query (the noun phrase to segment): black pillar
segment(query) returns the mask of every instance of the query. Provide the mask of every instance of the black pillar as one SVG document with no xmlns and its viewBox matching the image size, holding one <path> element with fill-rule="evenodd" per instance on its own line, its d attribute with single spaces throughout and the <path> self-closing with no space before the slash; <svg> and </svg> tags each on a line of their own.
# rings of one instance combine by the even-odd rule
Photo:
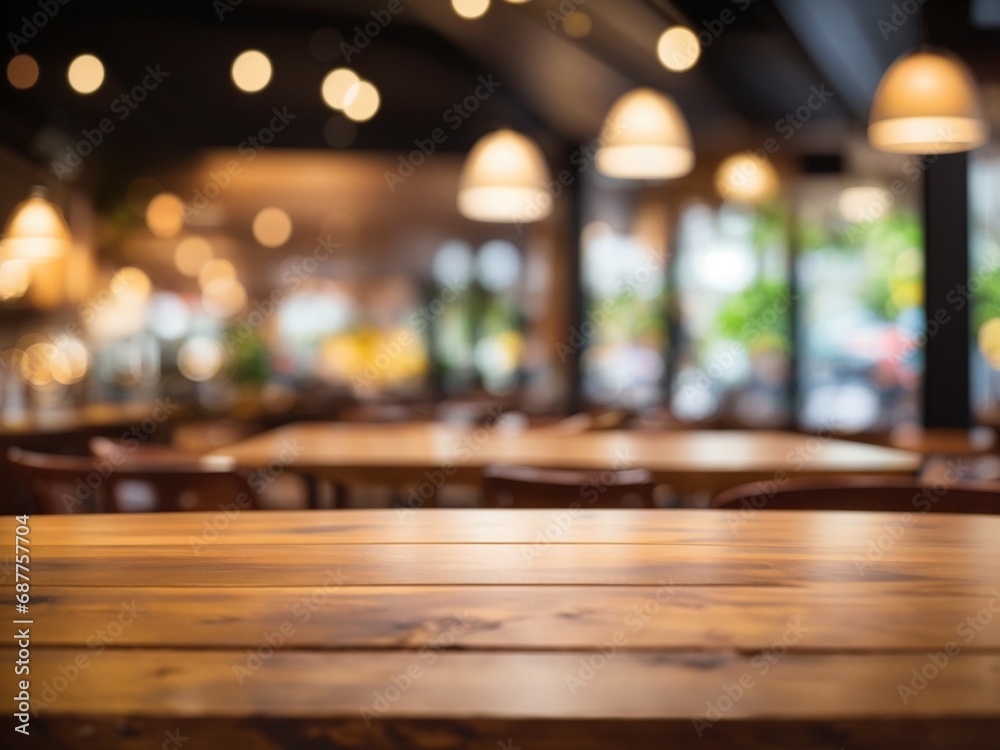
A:
<svg viewBox="0 0 1000 750">
<path fill-rule="evenodd" d="M 968 154 L 960 153 L 927 157 L 924 186 L 925 302 L 926 339 L 923 393 L 923 421 L 926 428 L 967 428 L 971 425 L 970 404 L 969 306 L 955 310 L 955 293 L 969 284 L 969 259 Z"/>
</svg>

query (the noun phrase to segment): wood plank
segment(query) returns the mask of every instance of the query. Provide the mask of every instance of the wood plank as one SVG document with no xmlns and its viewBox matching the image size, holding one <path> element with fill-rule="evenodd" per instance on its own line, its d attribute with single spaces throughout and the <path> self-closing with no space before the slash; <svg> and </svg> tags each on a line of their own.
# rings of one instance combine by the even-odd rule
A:
<svg viewBox="0 0 1000 750">
<path fill-rule="evenodd" d="M 913 750 L 995 750 L 1000 724 L 999 720 L 963 717 L 959 719 L 908 717 L 898 719 L 818 720 L 735 720 L 719 722 L 699 737 L 689 719 L 628 721 L 578 719 L 571 721 L 547 720 L 502 720 L 483 718 L 455 720 L 400 718 L 383 719 L 367 728 L 361 718 L 311 719 L 268 719 L 229 717 L 213 718 L 85 715 L 77 716 L 58 714 L 32 721 L 32 736 L 18 739 L 17 747 L 32 750 L 146 750 L 175 747 L 178 740 L 183 750 L 215 750 L 232 747 L 242 750 L 302 750 L 307 747 L 374 750 L 408 750 L 421 747 L 460 750 L 606 750 L 613 748 L 636 750 L 775 750 L 781 748 L 828 750 L 891 748 Z"/>
<path fill-rule="evenodd" d="M 804 551 L 746 546 L 703 546 L 557 544 L 546 548 L 521 544 L 325 545 L 275 545 L 203 546 L 196 552 L 186 546 L 36 547 L 33 552 L 32 581 L 35 585 L 92 586 L 214 586 L 322 585 L 335 578 L 345 585 L 664 585 L 788 585 L 824 581 L 884 582 L 889 581 L 994 584 L 1000 579 L 1000 549 L 927 548 L 900 543 L 862 569 L 859 565 L 867 547 L 861 539 L 852 546 Z"/>
<path fill-rule="evenodd" d="M 958 653 L 904 704 L 899 689 L 929 662 L 926 654 L 780 654 L 778 649 L 756 654 L 680 654 L 660 652 L 533 652 L 379 651 L 371 652 L 275 651 L 257 665 L 246 652 L 161 649 L 112 649 L 90 654 L 75 673 L 69 668 L 82 653 L 77 649 L 44 648 L 32 654 L 32 698 L 42 715 L 139 715 L 185 717 L 360 717 L 362 709 L 389 718 L 598 719 L 633 720 L 714 718 L 713 709 L 725 708 L 718 719 L 830 720 L 915 717 L 1000 718 L 1000 654 Z M 0 671 L 0 687 L 13 695 L 14 676 L 12 670 Z M 726 687 L 739 686 L 741 678 L 745 685 L 737 700 L 726 700 Z M 775 643 L 789 637 L 787 631 L 775 633 Z M 5 649 L 5 664 L 13 656 L 12 649 Z"/>
<path fill-rule="evenodd" d="M 433 644 L 455 624 L 462 629 L 455 645 L 463 649 L 580 650 L 611 640 L 619 630 L 627 635 L 626 649 L 712 650 L 750 652 L 767 647 L 788 622 L 800 622 L 809 628 L 808 638 L 789 646 L 794 651 L 927 651 L 975 632 L 962 624 L 990 605 L 1000 610 L 1000 586 L 969 586 L 947 590 L 900 590 L 898 583 L 886 586 L 831 583 L 796 587 L 518 587 L 413 586 L 401 587 L 340 587 L 335 584 L 320 588 L 189 588 L 33 587 L 32 608 L 32 645 L 89 647 L 106 642 L 110 648 L 140 647 L 255 648 L 265 644 L 264 634 L 284 640 L 286 649 L 414 649 Z M 1000 618 L 996 616 L 979 629 L 965 651 L 1000 651 Z M 12 596 L 4 596 L 0 606 L 14 606 Z M 127 622 L 127 627 L 109 630 L 109 624 Z"/>
<path fill-rule="evenodd" d="M 223 513 L 121 514 L 31 517 L 30 539 L 39 548 L 58 546 L 168 545 L 351 544 L 535 543 L 570 544 L 745 545 L 786 549 L 834 548 L 861 539 L 885 547 L 900 543 L 931 546 L 993 549 L 1000 534 L 1000 516 L 918 513 L 907 519 L 906 514 L 778 511 L 756 512 L 675 509 L 646 512 L 627 510 L 581 510 L 571 514 L 568 510 L 458 509 L 425 508 L 413 511 L 381 510 L 288 511 L 244 512 L 232 518 Z M 17 523 L 13 516 L 0 516 L 0 534 L 11 535 Z"/>
</svg>

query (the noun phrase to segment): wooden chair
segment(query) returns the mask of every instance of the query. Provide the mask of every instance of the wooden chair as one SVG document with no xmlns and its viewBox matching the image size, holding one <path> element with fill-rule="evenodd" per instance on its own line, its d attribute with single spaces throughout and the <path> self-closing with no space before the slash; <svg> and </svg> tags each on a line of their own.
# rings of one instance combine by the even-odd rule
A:
<svg viewBox="0 0 1000 750">
<path fill-rule="evenodd" d="M 95 469 L 93 460 L 87 457 L 54 455 L 25 451 L 13 446 L 7 450 L 7 457 L 12 473 L 37 509 L 48 514 L 68 514 L 100 511 L 104 508 L 107 488 L 99 472 Z"/>
<path fill-rule="evenodd" d="M 482 485 L 484 504 L 490 507 L 547 508 L 566 508 L 575 503 L 584 508 L 653 508 L 654 485 L 651 473 L 645 469 L 592 471 L 542 469 L 524 466 L 495 464 L 482 469 Z"/>
<path fill-rule="evenodd" d="M 127 458 L 117 465 L 110 459 L 52 455 L 26 451 L 13 447 L 8 450 L 8 459 L 18 480 L 35 503 L 46 513 L 117 512 L 202 510 L 207 511 L 257 509 L 259 505 L 257 494 L 228 458 Z"/>
<path fill-rule="evenodd" d="M 950 485 L 925 483 L 917 479 L 878 477 L 848 477 L 844 478 L 814 478 L 793 479 L 771 490 L 772 482 L 765 488 L 762 483 L 748 483 L 726 490 L 712 499 L 711 507 L 725 509 L 876 511 L 889 512 L 935 512 L 1000 514 L 1000 482 L 958 482 Z"/>
</svg>

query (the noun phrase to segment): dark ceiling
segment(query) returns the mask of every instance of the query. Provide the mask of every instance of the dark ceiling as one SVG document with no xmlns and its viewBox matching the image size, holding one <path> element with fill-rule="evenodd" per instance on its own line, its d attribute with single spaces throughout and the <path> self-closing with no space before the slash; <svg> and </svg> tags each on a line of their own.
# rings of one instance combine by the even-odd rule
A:
<svg viewBox="0 0 1000 750">
<path fill-rule="evenodd" d="M 319 60 L 312 37 L 318 29 L 333 29 L 347 40 L 391 0 L 209 0 L 86 3 L 68 2 L 20 49 L 38 59 L 42 74 L 37 86 L 23 93 L 1 83 L 0 140 L 44 166 L 111 113 L 112 101 L 142 80 L 147 66 L 159 66 L 170 75 L 96 149 L 81 178 L 98 184 L 106 173 L 171 162 L 207 147 L 234 147 L 268 123 L 275 106 L 297 116 L 274 142 L 281 148 L 330 148 L 329 136 L 354 149 L 407 150 L 442 124 L 443 112 L 475 91 L 480 76 L 491 76 L 502 85 L 440 148 L 462 152 L 486 132 L 506 124 L 534 135 L 551 154 L 595 138 L 605 111 L 617 96 L 638 84 L 669 91 L 682 107 L 700 147 L 718 148 L 735 139 L 751 143 L 774 129 L 776 121 L 805 102 L 813 86 L 824 86 L 836 93 L 814 116 L 839 138 L 849 128 L 860 133 L 876 83 L 890 61 L 919 42 L 922 23 L 912 16 L 889 32 L 880 21 L 892 22 L 894 0 L 537 0 L 517 5 L 495 0 L 487 15 L 473 22 L 458 18 L 447 0 L 400 0 L 403 8 L 348 64 L 379 87 L 383 105 L 373 121 L 354 126 L 326 108 L 319 97 L 320 81 L 329 70 L 345 63 L 342 58 Z M 992 51 L 997 41 L 996 0 L 927 0 L 925 36 L 965 54 L 981 77 L 997 79 Z M 684 21 L 710 40 L 696 69 L 680 75 L 660 67 L 654 52 L 657 35 L 672 21 Z M 274 78 L 264 91 L 249 96 L 236 90 L 228 78 L 232 58 L 248 47 L 264 50 L 274 62 Z M 102 58 L 108 75 L 100 91 L 88 97 L 73 93 L 64 80 L 67 63 L 85 51 Z M 591 18 L 592 30 L 584 39 L 571 38 L 555 20 L 565 14 L 562 9 L 574 4 Z M 19 34 L 23 17 L 39 12 L 39 0 L 5 2 L 3 28 Z M 838 142 L 828 137 L 800 142 L 799 150 L 834 151 Z"/>
</svg>

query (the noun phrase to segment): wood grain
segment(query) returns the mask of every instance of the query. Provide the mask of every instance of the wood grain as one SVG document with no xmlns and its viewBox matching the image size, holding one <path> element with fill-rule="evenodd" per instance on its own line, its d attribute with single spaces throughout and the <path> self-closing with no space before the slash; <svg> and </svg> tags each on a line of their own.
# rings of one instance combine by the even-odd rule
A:
<svg viewBox="0 0 1000 750">
<path fill-rule="evenodd" d="M 822 549 L 801 551 L 745 546 L 686 546 L 599 544 L 557 544 L 545 549 L 519 544 L 377 545 L 279 545 L 205 546 L 196 553 L 188 546 L 160 546 L 154 557 L 142 546 L 38 548 L 33 557 L 32 582 L 42 585 L 115 586 L 272 586 L 276 585 L 321 586 L 335 576 L 343 585 L 644 585 L 796 584 L 825 581 L 896 581 L 980 584 L 1000 582 L 1000 549 L 933 549 L 934 565 L 927 565 L 927 553 L 910 545 L 896 545 L 879 560 L 858 567 L 866 548 L 864 540 L 835 550 Z"/>
<path fill-rule="evenodd" d="M 731 748 L 992 750 L 1000 733 L 1000 517 L 916 514 L 905 525 L 898 514 L 764 512 L 743 516 L 711 511 L 589 511 L 562 527 L 552 511 L 442 511 L 418 511 L 402 521 L 395 511 L 243 513 L 211 541 L 191 542 L 218 514 L 31 518 L 31 691 L 39 710 L 24 748 L 132 750 L 163 747 L 172 731 L 185 737 L 183 749 L 446 748 Z M 14 691 L 13 647 L 0 647 L 0 690 Z M 0 531 L 10 539 L 15 520 L 3 519 Z M 914 683 L 914 670 L 932 673 L 926 684 Z M 0 596 L 0 606 L 13 604 L 9 587 Z M 902 699 L 900 684 L 920 688 Z"/>
<path fill-rule="evenodd" d="M 32 538 L 41 549 L 58 546 L 182 546 L 358 544 L 560 544 L 747 545 L 785 550 L 831 548 L 872 543 L 883 546 L 914 545 L 920 548 L 960 547 L 993 550 L 1000 535 L 1000 516 L 949 516 L 946 534 L 937 519 L 927 514 L 813 512 L 803 516 L 800 511 L 709 511 L 673 509 L 637 516 L 630 510 L 477 510 L 429 508 L 405 512 L 379 510 L 291 511 L 244 512 L 232 517 L 224 513 L 143 514 L 91 515 L 46 518 L 43 523 L 33 523 Z M 17 522 L 12 516 L 0 516 L 0 534 L 12 534 Z"/>
<path fill-rule="evenodd" d="M 624 649 L 751 652 L 767 647 L 788 622 L 803 621 L 809 628 L 809 638 L 788 646 L 793 651 L 916 651 L 956 638 L 956 627 L 995 596 L 1000 603 L 1000 585 L 954 587 L 946 591 L 894 584 L 835 584 L 792 586 L 624 587 L 554 586 L 455 586 L 203 587 L 34 587 L 35 645 L 84 647 L 117 619 L 126 604 L 143 609 L 141 615 L 115 638 L 114 647 L 257 648 L 265 635 L 290 630 L 285 649 L 418 649 L 435 642 L 456 623 L 469 622 L 454 647 L 503 650 L 568 650 L 589 648 L 623 630 L 629 637 Z M 980 630 L 966 651 L 1000 651 L 1000 615 Z"/>
<path fill-rule="evenodd" d="M 380 713 L 387 717 L 533 719 L 551 718 L 637 720 L 711 718 L 709 706 L 726 695 L 725 690 L 748 674 L 754 681 L 723 715 L 728 721 L 764 717 L 786 719 L 855 719 L 867 717 L 996 717 L 1000 682 L 1000 654 L 961 653 L 905 705 L 897 691 L 928 658 L 922 654 L 780 654 L 775 650 L 767 655 L 618 652 L 602 660 L 596 651 L 559 652 L 405 651 L 340 652 L 276 650 L 251 674 L 237 673 L 233 667 L 248 667 L 247 651 L 200 651 L 165 649 L 108 649 L 102 652 L 48 647 L 38 652 L 32 667 L 42 714 L 100 714 L 113 705 L 116 713 L 184 717 L 256 716 L 261 717 L 358 717 L 363 706 L 375 710 L 378 693 L 391 698 Z M 61 692 L 46 693 L 45 688 L 83 653 L 90 661 Z M 4 691 L 13 689 L 13 674 L 7 669 L 0 678 Z M 404 686 L 409 672 L 409 689 L 391 690 L 395 682 Z M 775 643 L 782 639 L 784 630 L 773 633 Z"/>
<path fill-rule="evenodd" d="M 411 750 L 422 747 L 446 750 L 607 750 L 611 748 L 693 750 L 775 750 L 783 747 L 798 750 L 866 750 L 877 748 L 920 750 L 996 748 L 997 721 L 980 718 L 908 717 L 904 720 L 888 720 L 872 717 L 853 720 L 796 720 L 763 718 L 719 722 L 699 738 L 690 719 L 654 719 L 638 721 L 525 719 L 521 720 L 389 718 L 367 726 L 360 718 L 232 718 L 84 715 L 47 715 L 33 724 L 34 735 L 19 739 L 17 747 L 32 750 L 146 750 L 176 747 L 173 742 L 180 738 L 184 750 L 217 750 L 232 747 L 242 750 L 298 750 L 360 748 L 367 750 Z"/>
</svg>

